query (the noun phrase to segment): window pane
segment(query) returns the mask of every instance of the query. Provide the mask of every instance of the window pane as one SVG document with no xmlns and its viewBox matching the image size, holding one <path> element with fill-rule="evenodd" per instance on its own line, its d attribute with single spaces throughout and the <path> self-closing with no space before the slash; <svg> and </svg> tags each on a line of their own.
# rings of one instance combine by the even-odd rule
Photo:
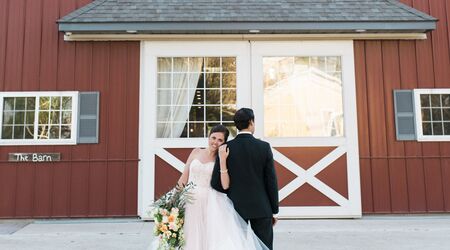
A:
<svg viewBox="0 0 450 250">
<path fill-rule="evenodd" d="M 157 134 L 159 138 L 172 137 L 204 137 L 208 126 L 221 121 L 221 114 L 225 114 L 222 110 L 222 101 L 230 106 L 224 110 L 231 109 L 235 110 L 236 96 L 236 57 L 230 57 L 222 58 L 220 57 L 172 57 L 172 68 L 167 67 L 166 73 L 158 73 L 157 105 Z M 173 77 L 170 89 L 163 89 L 163 87 L 169 87 L 169 76 Z M 158 63 L 167 63 L 163 60 L 159 60 Z M 165 67 L 158 66 L 158 70 Z M 227 89 L 221 90 L 224 85 Z M 186 126 L 184 122 L 190 123 Z M 224 68 L 227 73 L 223 73 Z"/>
<path fill-rule="evenodd" d="M 207 106 L 206 109 L 206 121 L 220 121 L 220 106 Z"/>
<path fill-rule="evenodd" d="M 205 102 L 204 90 L 197 90 L 194 92 L 194 96 L 192 104 L 193 103 L 195 105 L 203 105 Z"/>
<path fill-rule="evenodd" d="M 24 124 L 25 122 L 25 112 L 15 112 L 15 117 L 14 124 L 18 125 L 20 124 Z"/>
<path fill-rule="evenodd" d="M 167 138 L 171 137 L 171 123 L 157 123 L 157 137 L 160 138 Z"/>
<path fill-rule="evenodd" d="M 12 97 L 5 97 L 4 99 L 3 110 L 14 110 L 14 98 Z"/>
<path fill-rule="evenodd" d="M 222 121 L 233 121 L 233 118 L 236 111 L 236 107 L 234 106 L 223 106 L 222 109 Z"/>
<path fill-rule="evenodd" d="M 72 108 L 72 97 L 62 97 L 62 109 L 65 110 L 71 110 Z"/>
<path fill-rule="evenodd" d="M 234 123 L 223 123 L 224 126 L 227 127 L 228 131 L 229 130 L 231 136 L 236 137 L 237 134 L 237 130 L 235 126 L 234 127 Z"/>
<path fill-rule="evenodd" d="M 341 67 L 341 62 L 340 57 L 334 56 L 329 56 L 331 57 L 326 57 L 326 71 L 329 72 L 339 72 L 342 70 Z"/>
<path fill-rule="evenodd" d="M 71 124 L 72 113 L 70 112 L 62 112 L 62 124 Z"/>
<path fill-rule="evenodd" d="M 71 126 L 61 126 L 61 139 L 70 139 L 71 137 Z"/>
<path fill-rule="evenodd" d="M 190 58 L 189 59 L 189 72 L 200 72 L 202 71 L 203 63 L 203 57 L 192 57 Z"/>
<path fill-rule="evenodd" d="M 223 90 L 222 93 L 222 104 L 235 104 L 236 102 L 236 90 Z"/>
<path fill-rule="evenodd" d="M 422 94 L 420 95 L 421 103 L 421 107 L 430 107 L 430 95 L 426 94 Z"/>
<path fill-rule="evenodd" d="M 14 121 L 14 112 L 3 112 L 3 125 L 11 124 L 12 125 Z"/>
<path fill-rule="evenodd" d="M 220 86 L 220 73 L 208 73 L 210 74 L 206 74 L 206 88 L 219 88 Z"/>
<path fill-rule="evenodd" d="M 157 101 L 158 105 L 170 105 L 171 103 L 171 90 L 158 90 L 157 92 L 158 97 Z"/>
<path fill-rule="evenodd" d="M 174 58 L 173 59 L 173 67 L 174 67 L 173 71 L 176 72 L 188 72 L 188 58 L 186 57 L 176 57 Z"/>
<path fill-rule="evenodd" d="M 34 97 L 27 97 L 26 100 L 27 104 L 26 105 L 27 107 L 26 108 L 28 111 L 35 110 L 35 104 L 36 98 Z"/>
<path fill-rule="evenodd" d="M 2 139 L 12 139 L 12 126 L 2 126 Z"/>
<path fill-rule="evenodd" d="M 204 123 L 189 123 L 189 137 L 205 137 L 204 130 Z"/>
<path fill-rule="evenodd" d="M 316 137 L 329 136 L 334 137 L 339 136 L 343 136 L 344 130 L 344 126 L 342 98 L 342 82 L 341 78 L 335 78 L 336 74 L 335 70 L 340 68 L 341 57 L 294 57 L 263 57 L 264 81 L 264 116 L 265 136 L 270 137 L 305 137 L 312 136 Z M 333 71 L 327 72 L 326 68 L 332 68 Z M 337 75 L 340 77 L 340 71 Z"/>
<path fill-rule="evenodd" d="M 207 89 L 206 92 L 206 104 L 220 104 L 220 90 L 211 90 Z"/>
<path fill-rule="evenodd" d="M 204 107 L 202 106 L 192 106 L 190 111 L 189 120 L 192 121 L 204 121 Z"/>
<path fill-rule="evenodd" d="M 40 107 L 39 106 L 40 110 L 48 110 L 50 106 L 50 97 L 40 97 L 40 105 L 39 103 Z"/>
<path fill-rule="evenodd" d="M 50 127 L 50 131 L 49 138 L 52 139 L 59 139 L 59 126 L 52 126 Z"/>
<path fill-rule="evenodd" d="M 444 125 L 444 135 L 450 135 L 450 122 L 445 122 Z"/>
<path fill-rule="evenodd" d="M 177 122 L 186 122 L 188 118 L 188 116 L 189 106 L 172 106 L 172 121 Z"/>
<path fill-rule="evenodd" d="M 46 126 L 39 126 L 38 129 L 38 139 L 48 139 L 48 125 L 44 125 Z"/>
<path fill-rule="evenodd" d="M 61 106 L 60 105 L 61 98 L 58 96 L 56 97 L 51 97 L 51 109 L 54 110 L 60 110 Z"/>
<path fill-rule="evenodd" d="M 424 135 L 432 135 L 432 132 L 431 123 L 427 122 L 426 123 L 422 123 L 423 136 Z"/>
<path fill-rule="evenodd" d="M 170 120 L 171 118 L 171 107 L 169 106 L 158 106 L 157 109 L 157 121 L 160 122 L 166 122 Z"/>
<path fill-rule="evenodd" d="M 435 121 L 442 121 L 442 116 L 441 109 L 433 108 L 432 111 L 432 120 Z"/>
<path fill-rule="evenodd" d="M 450 94 L 443 94 L 442 97 L 442 106 L 445 107 L 450 107 Z"/>
<path fill-rule="evenodd" d="M 171 74 L 169 73 L 159 73 L 158 76 L 157 83 L 158 81 L 157 86 L 159 88 L 171 88 Z"/>
<path fill-rule="evenodd" d="M 223 75 L 222 73 L 223 80 L 222 84 L 223 88 L 236 88 L 236 74 L 234 73 L 224 73 Z"/>
<path fill-rule="evenodd" d="M 49 112 L 43 111 L 45 112 L 39 112 L 39 124 L 48 124 L 49 122 Z"/>
<path fill-rule="evenodd" d="M 422 121 L 431 121 L 431 110 L 427 108 L 428 109 L 422 109 Z"/>
<path fill-rule="evenodd" d="M 17 97 L 15 101 L 15 110 L 25 110 L 25 97 Z"/>
<path fill-rule="evenodd" d="M 23 139 L 24 137 L 24 126 L 14 126 L 14 138 L 12 139 Z"/>
<path fill-rule="evenodd" d="M 171 72 L 172 70 L 172 58 L 162 57 L 160 57 L 156 60 L 158 60 L 158 66 L 157 68 L 158 72 Z"/>
<path fill-rule="evenodd" d="M 25 129 L 25 139 L 34 139 L 34 126 L 26 126 Z"/>
<path fill-rule="evenodd" d="M 205 72 L 220 72 L 220 58 L 218 57 L 209 57 L 205 58 Z"/>
<path fill-rule="evenodd" d="M 433 135 L 441 135 L 443 134 L 443 130 L 442 123 L 440 122 L 433 122 Z"/>
<path fill-rule="evenodd" d="M 441 107 L 441 102 L 440 104 L 441 99 L 439 94 L 432 94 L 431 97 L 431 103 L 432 107 Z"/>
<path fill-rule="evenodd" d="M 26 124 L 34 124 L 35 114 L 35 112 L 33 111 L 28 111 L 30 112 L 26 112 Z"/>
<path fill-rule="evenodd" d="M 443 110 L 443 120 L 446 121 L 450 121 L 450 109 L 448 108 L 444 109 Z"/>
<path fill-rule="evenodd" d="M 57 125 L 55 124 L 60 124 L 60 112 L 54 111 L 52 111 L 51 114 L 51 124 Z"/>
<path fill-rule="evenodd" d="M 225 57 L 223 58 L 222 59 L 222 68 L 223 72 L 236 72 L 236 58 L 234 57 Z"/>
</svg>

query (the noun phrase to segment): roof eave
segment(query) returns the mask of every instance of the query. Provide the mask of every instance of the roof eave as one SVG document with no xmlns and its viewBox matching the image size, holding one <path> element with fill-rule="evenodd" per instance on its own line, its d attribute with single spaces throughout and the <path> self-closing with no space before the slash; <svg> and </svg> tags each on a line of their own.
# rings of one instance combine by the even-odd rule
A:
<svg viewBox="0 0 450 250">
<path fill-rule="evenodd" d="M 404 21 L 388 22 L 384 21 L 378 22 L 370 21 L 372 22 L 103 22 L 99 23 L 93 22 L 85 22 L 81 23 L 71 22 L 59 22 L 59 31 L 77 34 L 128 34 L 132 32 L 143 34 L 250 34 L 256 32 L 260 34 L 315 34 L 338 33 L 359 33 L 363 32 L 370 33 L 424 33 L 436 29 L 436 21 Z"/>
</svg>

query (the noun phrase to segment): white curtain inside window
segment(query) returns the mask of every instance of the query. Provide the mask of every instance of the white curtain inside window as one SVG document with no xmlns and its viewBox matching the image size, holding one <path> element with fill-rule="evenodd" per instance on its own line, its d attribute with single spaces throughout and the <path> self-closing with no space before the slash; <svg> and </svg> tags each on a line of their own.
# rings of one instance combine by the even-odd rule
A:
<svg viewBox="0 0 450 250">
<path fill-rule="evenodd" d="M 189 63 L 185 63 L 185 60 L 173 60 L 174 64 L 173 67 L 177 72 L 173 74 L 172 101 L 170 106 L 158 106 L 159 121 L 165 121 L 165 123 L 160 123 L 157 129 L 157 138 L 167 138 L 171 137 L 176 138 L 180 137 L 187 122 L 188 116 L 193 102 L 196 89 L 201 73 L 202 60 L 193 60 L 189 57 Z M 170 68 L 166 69 L 162 69 L 162 71 L 171 72 Z M 170 98 L 170 96 L 160 96 L 157 98 Z M 159 65 L 159 66 L 170 67 L 170 64 Z M 157 100 L 161 103 L 161 99 Z"/>
</svg>

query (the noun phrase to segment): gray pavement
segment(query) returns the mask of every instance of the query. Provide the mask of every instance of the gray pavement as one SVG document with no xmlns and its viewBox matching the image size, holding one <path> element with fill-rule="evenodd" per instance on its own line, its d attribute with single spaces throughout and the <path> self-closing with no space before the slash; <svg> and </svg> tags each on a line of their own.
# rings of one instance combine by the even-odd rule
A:
<svg viewBox="0 0 450 250">
<path fill-rule="evenodd" d="M 329 220 L 315 219 L 291 220 L 281 220 L 275 228 L 275 250 L 295 249 L 304 250 L 328 249 L 339 250 L 377 250 L 384 249 L 403 250 L 410 249 L 433 250 L 450 250 L 450 214 L 446 215 L 398 216 L 365 216 L 361 219 L 333 219 Z M 129 219 L 72 219 L 50 220 L 0 220 L 0 249 L 10 250 L 19 249 L 41 250 L 60 249 L 94 249 L 98 250 L 107 249 L 146 249 L 151 241 L 153 223 L 131 218 Z"/>
</svg>

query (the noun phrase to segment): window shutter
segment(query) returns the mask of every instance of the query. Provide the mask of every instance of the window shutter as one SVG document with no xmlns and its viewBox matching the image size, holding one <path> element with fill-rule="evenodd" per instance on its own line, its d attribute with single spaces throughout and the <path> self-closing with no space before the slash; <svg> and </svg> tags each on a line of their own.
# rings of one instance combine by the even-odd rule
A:
<svg viewBox="0 0 450 250">
<path fill-rule="evenodd" d="M 394 102 L 395 114 L 396 132 L 397 140 L 416 140 L 416 127 L 415 123 L 414 102 L 414 95 L 413 90 L 394 90 Z"/>
<path fill-rule="evenodd" d="M 98 137 L 99 133 L 98 129 L 99 119 L 99 92 L 79 92 L 79 105 L 78 128 L 78 134 L 77 143 L 98 143 Z"/>
</svg>

